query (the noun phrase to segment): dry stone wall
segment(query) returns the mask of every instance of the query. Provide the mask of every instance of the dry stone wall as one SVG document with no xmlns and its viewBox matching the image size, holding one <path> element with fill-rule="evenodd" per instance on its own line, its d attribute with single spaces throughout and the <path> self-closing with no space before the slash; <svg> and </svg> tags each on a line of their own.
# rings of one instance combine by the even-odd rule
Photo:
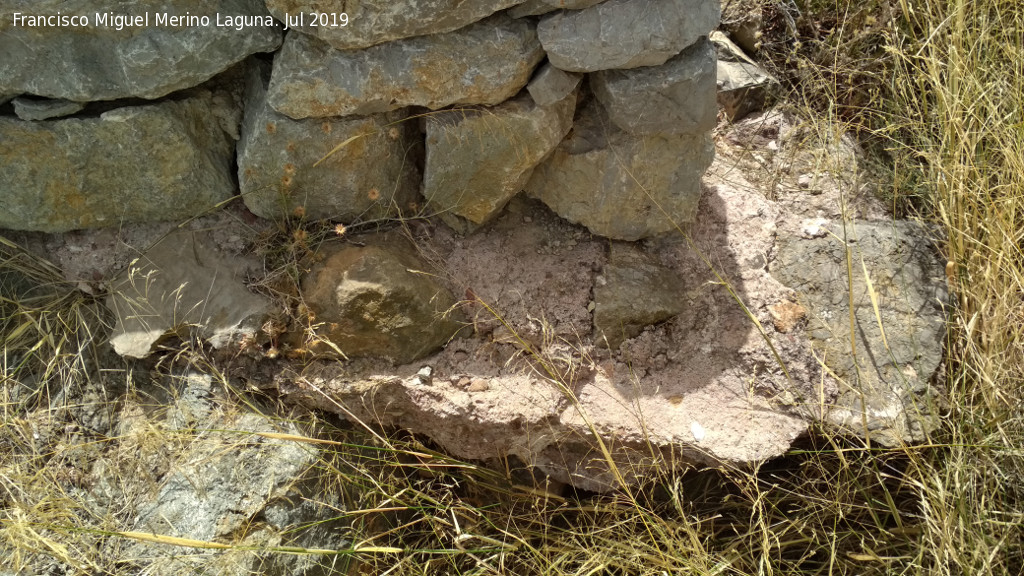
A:
<svg viewBox="0 0 1024 576">
<path fill-rule="evenodd" d="M 907 423 L 908 404 L 925 395 L 941 341 L 934 286 L 891 315 L 895 321 L 918 314 L 901 334 L 909 340 L 869 384 L 885 394 L 867 404 L 834 377 L 857 378 L 859 360 L 828 366 L 848 326 L 805 318 L 829 307 L 840 283 L 815 279 L 813 266 L 837 270 L 845 248 L 828 241 L 774 241 L 786 212 L 761 194 L 701 184 L 715 158 L 716 84 L 723 80 L 709 36 L 721 17 L 717 0 L 223 0 L 198 4 L 181 0 L 0 2 L 0 229 L 85 235 L 81 230 L 163 226 L 214 213 L 252 227 L 274 221 L 308 252 L 309 263 L 295 272 L 303 326 L 282 326 L 273 302 L 243 286 L 258 264 L 210 253 L 218 241 L 203 222 L 167 235 L 127 276 L 107 280 L 109 306 L 120 314 L 111 339 L 121 354 L 144 358 L 162 337 L 184 323 L 202 325 L 199 335 L 242 354 L 256 346 L 272 361 L 281 350 L 344 358 L 350 365 L 314 365 L 297 377 L 283 366 L 254 386 L 271 386 L 294 401 L 421 432 L 458 456 L 483 459 L 514 456 L 579 486 L 604 490 L 616 482 L 591 441 L 596 431 L 631 480 L 663 461 L 750 463 L 780 454 L 834 403 L 831 421 L 853 430 L 864 414 L 889 443 L 923 438 L 931 423 Z M 928 251 L 906 248 L 921 233 L 904 226 L 895 245 L 885 244 L 883 227 L 869 227 L 861 244 L 895 263 L 906 253 L 923 284 L 933 283 Z M 320 249 L 297 223 L 323 219 L 347 245 Z M 347 234 L 355 225 L 398 223 L 407 224 L 404 234 Z M 688 226 L 692 244 L 671 243 L 664 235 Z M 871 324 L 862 298 L 857 323 Z M 811 352 L 816 344 L 830 354 L 823 362 Z M 801 286 L 812 295 L 802 300 L 790 287 Z M 835 229 L 835 214 L 818 227 Z"/>
</svg>

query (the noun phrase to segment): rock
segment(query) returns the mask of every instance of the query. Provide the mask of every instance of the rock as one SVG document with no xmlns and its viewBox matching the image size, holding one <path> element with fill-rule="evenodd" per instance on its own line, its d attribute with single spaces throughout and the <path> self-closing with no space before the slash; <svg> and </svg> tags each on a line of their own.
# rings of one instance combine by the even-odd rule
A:
<svg viewBox="0 0 1024 576">
<path fill-rule="evenodd" d="M 525 188 L 528 194 L 541 200 L 562 217 L 585 226 L 594 233 L 611 238 L 631 241 L 664 233 L 693 220 L 701 192 L 700 178 L 713 159 L 713 146 L 708 135 L 670 135 L 636 136 L 619 130 L 612 125 L 600 104 L 592 100 L 582 105 L 572 132 L 536 170 Z"/>
<path fill-rule="evenodd" d="M 454 104 L 497 104 L 515 95 L 527 82 L 534 68 L 543 57 L 533 24 L 500 14 L 452 32 L 401 40 L 357 51 L 338 51 L 321 41 L 299 33 L 290 33 L 275 60 L 268 99 L 275 109 L 293 118 L 372 114 L 414 105 L 437 109 Z"/>
<path fill-rule="evenodd" d="M 717 123 L 715 54 L 710 42 L 703 39 L 661 65 L 621 70 L 609 70 L 596 72 L 591 75 L 591 86 L 596 97 L 606 109 L 611 120 L 621 129 L 634 134 L 698 134 L 712 130 Z"/>
<path fill-rule="evenodd" d="M 236 193 L 233 174 L 234 148 L 231 133 L 237 131 L 239 110 L 222 94 L 198 89 L 189 97 L 147 105 L 117 108 L 95 117 L 29 122 L 0 116 L 0 179 L 5 186 L 0 212 L 0 227 L 22 230 L 60 232 L 83 228 L 117 226 L 123 223 L 186 219 L 205 212 Z"/>
<path fill-rule="evenodd" d="M 403 251 L 372 246 L 346 246 L 329 256 L 302 279 L 302 292 L 306 302 L 322 326 L 316 332 L 317 337 L 327 340 L 348 357 L 370 356 L 387 358 L 397 363 L 410 362 L 434 351 L 446 344 L 462 326 L 452 318 L 451 310 L 455 303 L 454 297 L 425 271 L 426 267 L 410 254 Z"/>
<path fill-rule="evenodd" d="M 74 102 L 66 100 L 39 100 L 20 97 L 13 100 L 14 111 L 18 118 L 29 121 L 44 120 L 72 115 L 84 109 L 85 105 L 79 102 Z"/>
<path fill-rule="evenodd" d="M 469 2 L 458 0 L 367 0 L 356 2 L 349 0 L 266 0 L 267 7 L 274 16 L 284 23 L 285 13 L 289 15 L 289 26 L 309 35 L 320 38 L 339 50 L 355 50 L 409 37 L 446 33 L 467 26 L 501 10 L 519 4 L 524 0 L 476 0 Z M 311 11 L 329 14 L 346 13 L 349 18 L 348 25 L 330 25 L 317 25 L 310 21 Z M 300 13 L 304 14 L 303 25 L 296 25 L 292 22 Z"/>
<path fill-rule="evenodd" d="M 586 8 L 594 5 L 604 0 L 527 0 L 527 1 L 510 9 L 508 13 L 515 18 L 545 14 L 560 9 L 571 9 L 576 10 Z"/>
<path fill-rule="evenodd" d="M 145 416 L 122 419 L 119 439 L 126 443 L 140 436 L 171 432 L 168 443 L 148 442 L 130 448 L 143 471 L 153 462 L 166 461 L 169 452 L 174 464 L 163 470 L 155 487 L 147 474 L 132 476 L 106 469 L 113 463 L 103 460 L 92 471 L 106 491 L 93 489 L 112 501 L 108 504 L 131 523 L 123 529 L 129 532 L 252 548 L 248 551 L 185 548 L 175 549 L 163 544 L 121 539 L 115 553 L 125 567 L 134 565 L 138 573 L 162 575 L 216 573 L 231 576 L 260 573 L 312 576 L 338 573 L 330 568 L 330 559 L 309 555 L 287 555 L 267 549 L 283 546 L 301 546 L 313 549 L 344 549 L 352 545 L 342 537 L 342 523 L 337 520 L 337 502 L 318 493 L 323 491 L 311 477 L 320 454 L 315 444 L 298 442 L 282 436 L 303 437 L 296 425 L 250 412 L 226 417 L 221 410 L 214 410 L 183 428 L 161 423 Z M 211 398 L 210 375 L 192 374 L 168 412 L 175 413 L 184 409 L 185 399 L 201 394 L 219 406 L 227 403 L 224 398 Z M 171 439 L 178 437 L 191 439 L 179 447 Z"/>
<path fill-rule="evenodd" d="M 118 355 L 134 358 L 141 358 L 149 355 L 154 344 L 167 334 L 188 327 L 194 328 L 200 336 L 216 348 L 222 348 L 238 342 L 244 335 L 257 333 L 272 308 L 270 301 L 249 291 L 244 284 L 245 274 L 262 268 L 262 264 L 254 259 L 220 253 L 213 248 L 214 242 L 210 234 L 177 229 L 142 255 L 135 264 L 113 282 L 108 304 L 117 319 L 110 341 Z"/>
<path fill-rule="evenodd" d="M 777 80 L 746 55 L 721 32 L 716 31 L 710 36 L 718 57 L 716 74 L 719 106 L 724 110 L 730 121 L 735 121 L 750 113 L 764 108 L 770 88 L 778 84 Z"/>
<path fill-rule="evenodd" d="M 827 419 L 838 426 L 884 445 L 921 441 L 938 423 L 928 404 L 931 393 L 927 382 L 939 367 L 946 329 L 942 307 L 947 298 L 944 269 L 928 241 L 929 232 L 920 224 L 906 221 L 886 222 L 852 221 L 844 234 L 842 221 L 827 223 L 830 234 L 810 239 L 786 236 L 779 240 L 778 254 L 771 268 L 773 275 L 798 292 L 801 304 L 807 308 L 809 319 L 808 332 L 822 359 L 847 385 Z M 850 301 L 847 257 L 852 265 L 854 328 L 850 329 Z M 877 294 L 878 315 L 871 299 L 870 288 Z M 855 345 L 851 350 L 850 333 L 856 334 Z M 849 234 L 848 248 L 841 239 Z"/>
<path fill-rule="evenodd" d="M 583 76 L 579 74 L 565 72 L 548 64 L 544 64 L 529 83 L 527 89 L 536 104 L 540 106 L 548 106 L 562 100 L 579 86 Z"/>
<path fill-rule="evenodd" d="M 156 99 L 175 91 L 196 86 L 255 53 L 277 50 L 281 42 L 281 31 L 259 0 L 218 0 L 197 4 L 180 0 L 140 0 L 132 3 L 125 15 L 150 19 L 148 23 L 117 28 L 113 21 L 101 24 L 96 21 L 100 14 L 112 19 L 111 3 L 83 0 L 70 5 L 61 0 L 45 0 L 31 3 L 31 15 L 82 15 L 88 19 L 88 26 L 43 26 L 15 25 L 13 18 L 3 18 L 0 25 L 0 93 L 23 93 L 83 102 L 134 97 Z M 194 17 L 209 16 L 209 25 L 172 26 L 155 21 L 161 15 L 183 15 L 187 13 Z M 246 26 L 242 32 L 232 26 L 218 26 L 217 14 L 259 20 L 261 25 Z M 0 0 L 0 13 L 9 14 L 30 7 L 20 0 Z"/>
<path fill-rule="evenodd" d="M 644 327 L 666 320 L 682 312 L 684 299 L 683 280 L 670 269 L 663 266 L 634 246 L 620 243 L 612 243 L 609 260 L 594 287 L 594 299 L 596 306 L 594 313 L 594 324 L 598 341 L 604 341 L 614 351 L 624 340 L 638 336 Z"/>
<path fill-rule="evenodd" d="M 422 144 L 414 123 L 406 122 L 407 112 L 399 111 L 361 117 L 294 120 L 275 111 L 266 101 L 265 76 L 254 66 L 250 75 L 245 100 L 245 115 L 238 150 L 238 180 L 246 206 L 256 215 L 270 219 L 280 219 L 301 207 L 306 218 L 348 221 L 396 216 L 418 197 L 419 175 L 416 166 L 422 156 Z M 350 142 L 318 165 L 313 166 L 344 142 Z"/>
<path fill-rule="evenodd" d="M 608 0 L 580 11 L 563 11 L 543 17 L 536 31 L 552 65 L 567 71 L 580 72 L 644 66 L 656 66 L 664 63 L 716 27 L 720 17 L 719 2 L 704 0 Z"/>
<path fill-rule="evenodd" d="M 527 93 L 493 108 L 444 111 L 428 117 L 426 123 L 426 160 L 423 194 L 432 210 L 437 212 L 455 229 L 468 232 L 487 222 L 502 210 L 510 198 L 522 190 L 537 164 L 554 149 L 571 128 L 576 96 L 574 91 L 551 106 L 538 106 Z"/>
</svg>

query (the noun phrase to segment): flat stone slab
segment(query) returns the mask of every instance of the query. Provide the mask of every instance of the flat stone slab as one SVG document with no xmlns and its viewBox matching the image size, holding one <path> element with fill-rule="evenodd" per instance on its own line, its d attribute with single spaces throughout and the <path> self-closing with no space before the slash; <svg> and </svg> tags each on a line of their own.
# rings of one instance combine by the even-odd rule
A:
<svg viewBox="0 0 1024 576">
<path fill-rule="evenodd" d="M 144 254 L 112 283 L 111 295 L 106 303 L 116 316 L 116 324 L 110 339 L 115 351 L 120 355 L 133 358 L 143 358 L 151 353 L 153 345 L 169 333 L 194 326 L 198 335 L 219 349 L 238 342 L 245 336 L 257 333 L 273 306 L 269 300 L 248 290 L 243 283 L 247 274 L 263 268 L 257 260 L 221 253 L 212 248 L 214 242 L 206 234 L 189 230 L 175 230 Z"/>
<path fill-rule="evenodd" d="M 552 65 L 567 71 L 581 72 L 660 65 L 714 29 L 720 21 L 720 2 L 704 0 L 608 0 L 582 10 L 567 10 L 544 16 L 536 30 Z"/>
<path fill-rule="evenodd" d="M 591 74 L 591 86 L 597 98 L 606 109 L 611 120 L 621 129 L 634 134 L 699 134 L 712 130 L 717 122 L 715 53 L 710 41 L 702 39 L 659 66 L 643 67 L 621 70 L 606 70 Z"/>
<path fill-rule="evenodd" d="M 527 194 L 541 200 L 562 217 L 585 226 L 594 233 L 611 238 L 632 241 L 665 233 L 693 220 L 701 193 L 700 177 L 713 160 L 713 145 L 708 135 L 664 135 L 638 136 L 616 129 L 600 104 L 592 100 L 581 106 L 572 132 L 534 172 L 526 187 Z"/>
<path fill-rule="evenodd" d="M 416 166 L 422 156 L 422 141 L 414 123 L 406 120 L 408 112 L 396 111 L 366 116 L 295 120 L 276 111 L 267 102 L 264 70 L 254 66 L 250 71 L 245 100 L 245 112 L 238 149 L 238 180 L 245 204 L 256 215 L 270 219 L 280 219 L 300 209 L 306 218 L 327 219 L 349 222 L 395 216 L 416 211 L 409 205 L 418 197 L 420 175 Z M 334 147 L 347 142 L 344 147 L 332 154 Z"/>
<path fill-rule="evenodd" d="M 181 220 L 203 213 L 237 193 L 232 169 L 239 111 L 226 95 L 199 89 L 190 97 L 147 105 L 118 108 L 95 117 L 29 121 L 0 116 L 0 180 L 5 184 L 0 200 L 0 227 L 49 232 L 61 232 L 83 228 L 118 226 L 123 223 Z"/>
<path fill-rule="evenodd" d="M 23 120 L 29 120 L 33 121 L 44 120 L 72 115 L 84 109 L 86 104 L 64 100 L 53 100 L 49 99 L 39 100 L 20 97 L 14 99 L 12 103 L 17 117 Z"/>
<path fill-rule="evenodd" d="M 295 119 L 315 117 L 374 114 L 414 105 L 436 109 L 455 104 L 495 105 L 511 97 L 527 84 L 534 69 L 544 55 L 532 23 L 499 14 L 452 32 L 400 40 L 356 51 L 339 51 L 324 42 L 300 33 L 289 33 L 282 49 L 275 59 L 268 100 L 275 109 Z"/>
<path fill-rule="evenodd" d="M 520 4 L 524 0 L 474 0 L 470 2 L 462 0 L 363 0 L 356 2 L 349 0 L 266 0 L 267 9 L 283 23 L 287 14 L 290 27 L 323 40 L 339 50 L 356 50 L 387 42 L 415 36 L 421 36 L 448 32 L 464 27 L 503 9 Z M 313 12 L 325 13 L 317 23 L 311 22 Z M 336 15 L 346 13 L 349 22 L 344 26 Z M 295 25 L 300 13 L 303 17 L 302 25 Z"/>
<path fill-rule="evenodd" d="M 84 102 L 134 97 L 155 99 L 181 89 L 196 86 L 255 53 L 274 51 L 281 45 L 282 32 L 260 0 L 213 0 L 199 4 L 182 0 L 138 0 L 124 5 L 123 13 L 110 3 L 93 0 L 44 0 L 27 3 L 20 0 L 0 0 L 0 55 L 0 93 L 27 94 Z M 88 26 L 43 26 L 24 23 L 14 26 L 14 12 L 37 16 L 85 16 Z M 174 26 L 157 22 L 159 15 L 186 15 L 209 18 L 208 25 Z M 110 14 L 149 19 L 118 30 Z M 247 25 L 240 31 L 233 25 L 217 25 L 217 13 L 226 24 L 226 17 L 239 18 Z M 97 23 L 97 15 L 107 15 L 109 22 Z"/>
</svg>

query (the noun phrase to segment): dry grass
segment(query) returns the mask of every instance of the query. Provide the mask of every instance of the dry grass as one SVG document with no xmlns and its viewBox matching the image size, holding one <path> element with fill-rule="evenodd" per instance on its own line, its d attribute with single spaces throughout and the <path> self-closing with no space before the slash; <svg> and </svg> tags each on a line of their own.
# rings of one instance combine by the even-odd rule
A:
<svg viewBox="0 0 1024 576">
<path fill-rule="evenodd" d="M 887 152 L 896 204 L 943 225 L 953 293 L 946 367 L 949 414 L 926 446 L 880 449 L 821 430 L 784 458 L 753 470 L 696 470 L 666 477 L 625 495 L 563 497 L 522 483 L 528 474 L 507 461 L 508 474 L 448 458 L 407 437 L 385 437 L 320 421 L 306 422 L 308 436 L 294 440 L 319 442 L 323 455 L 312 472 L 328 491 L 344 494 L 350 541 L 364 547 L 339 566 L 346 574 L 739 575 L 813 574 L 1016 575 L 1024 571 L 1024 262 L 1024 9 L 1016 0 L 874 0 L 868 3 L 808 2 L 791 28 L 766 41 L 765 50 L 795 87 L 792 97 L 831 127 L 852 128 Z M 48 558 L 80 574 L 136 574 L 139 567 L 97 554 L 97 542 L 131 538 L 113 517 L 94 518 L 61 474 L 72 447 L 32 436 L 45 418 L 57 416 L 49 402 L 62 385 L 78 385 L 95 370 L 90 345 L 97 327 L 95 308 L 61 281 L 56 269 L 4 243 L 0 268 L 3 352 L 3 422 L 0 426 L 0 545 L 14 569 Z M 301 259 L 332 231 L 295 235 L 298 225 L 287 227 L 291 239 L 281 274 L 293 282 Z M 210 371 L 200 349 L 177 359 Z M 152 436 L 118 440 L 125 443 L 168 443 L 156 429 Z M 775 15 L 793 4 L 765 1 Z M 557 383 L 562 372 L 537 358 Z M 26 385 L 28 374 L 42 374 L 35 387 Z M 178 436 L 171 445 L 187 445 L 191 438 Z M 274 553 L 317 553 L 294 548 Z"/>
</svg>

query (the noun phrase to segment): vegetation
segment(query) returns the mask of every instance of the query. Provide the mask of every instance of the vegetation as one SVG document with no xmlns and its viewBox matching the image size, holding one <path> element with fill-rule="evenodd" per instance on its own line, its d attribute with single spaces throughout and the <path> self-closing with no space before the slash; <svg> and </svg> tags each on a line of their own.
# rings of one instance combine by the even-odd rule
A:
<svg viewBox="0 0 1024 576">
<path fill-rule="evenodd" d="M 445 457 L 404 436 L 389 437 L 328 421 L 307 421 L 304 441 L 320 443 L 324 456 L 312 473 L 327 480 L 325 490 L 343 494 L 351 546 L 334 564 L 348 574 L 739 575 L 815 574 L 1018 575 L 1024 571 L 1024 6 L 1016 0 L 871 0 L 867 2 L 758 0 L 766 15 L 762 57 L 783 81 L 782 101 L 794 103 L 809 122 L 823 123 L 825 131 L 857 133 L 891 172 L 894 207 L 940 224 L 952 294 L 944 378 L 949 400 L 942 426 L 924 445 L 884 449 L 820 430 L 785 457 L 754 470 L 710 469 L 665 476 L 649 485 L 604 496 L 565 497 L 532 485 L 512 461 L 507 474 Z M 78 386 L 96 365 L 94 341 L 103 328 L 99 310 L 83 294 L 63 284 L 58 271 L 7 242 L 0 246 L 0 332 L 3 387 L 0 396 L 0 548 L 12 551 L 5 566 L 16 571 L 47 556 L 81 574 L 130 574 L 139 570 L 100 544 L 144 537 L 118 531 L 115 518 L 95 518 L 74 495 L 73 460 L 80 457 L 126 463 L 140 444 L 184 445 L 191 441 L 156 427 L 134 438 L 98 438 L 73 444 L 59 434 L 39 436 L 39 428 L 68 408 L 57 399 L 62 386 Z M 227 383 L 198 347 L 183 342 L 165 369 L 198 366 Z M 226 411 L 265 401 L 237 390 Z M 277 549 L 274 554 L 317 554 L 323 551 Z M 190 547 L 198 543 L 164 541 L 168 547 Z"/>
</svg>

